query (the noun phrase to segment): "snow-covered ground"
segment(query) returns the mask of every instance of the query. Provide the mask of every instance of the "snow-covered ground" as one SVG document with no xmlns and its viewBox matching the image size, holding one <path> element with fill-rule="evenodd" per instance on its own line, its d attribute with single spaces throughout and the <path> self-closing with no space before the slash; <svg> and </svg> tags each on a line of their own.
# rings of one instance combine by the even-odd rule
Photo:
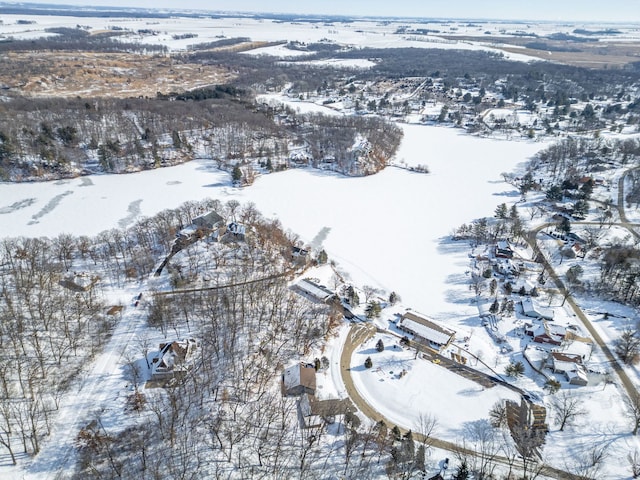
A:
<svg viewBox="0 0 640 480">
<path fill-rule="evenodd" d="M 371 177 L 350 178 L 313 169 L 297 169 L 262 176 L 251 186 L 242 189 L 232 188 L 228 173 L 217 171 L 210 160 L 201 159 L 180 166 L 126 175 L 99 175 L 63 181 L 20 184 L 0 184 L 0 229 L 7 236 L 54 236 L 63 232 L 92 235 L 117 226 L 126 227 L 143 215 L 150 215 L 185 201 L 209 197 L 255 203 L 266 217 L 275 217 L 315 248 L 324 248 L 345 278 L 357 285 L 370 285 L 401 294 L 404 304 L 452 326 L 463 337 L 467 332 L 478 331 L 470 342 L 470 352 L 495 351 L 490 338 L 479 328 L 478 309 L 469 290 L 470 248 L 467 243 L 449 240 L 454 227 L 491 214 L 499 203 L 513 204 L 521 199 L 519 193 L 501 179 L 501 172 L 518 171 L 520 164 L 545 145 L 532 141 L 513 142 L 472 137 L 452 128 L 417 125 L 402 125 L 405 134 L 394 165 Z M 456 401 L 456 410 L 466 415 L 445 415 L 440 421 L 439 437 L 457 440 L 465 423 L 484 417 L 497 398 L 511 398 L 515 393 L 496 387 L 489 392 L 426 361 L 412 359 L 410 352 L 390 350 L 375 358 L 385 366 L 379 371 L 353 371 L 357 388 L 382 412 L 405 428 L 412 428 L 420 410 L 410 410 L 416 402 L 433 412 L 438 406 L 428 401 Z M 587 428 L 591 437 L 613 445 L 612 452 L 623 457 L 636 440 L 625 434 L 626 423 L 617 386 L 581 389 L 586 398 L 592 398 L 590 421 L 561 434 L 553 429 L 545 453 L 560 468 L 566 453 L 589 447 L 578 433 Z M 326 348 L 332 367 L 320 380 L 325 396 L 345 396 L 344 387 L 339 379 L 337 356 L 344 339 L 345 331 Z M 410 383 L 410 379 L 429 379 L 454 390 L 432 399 L 425 381 Z M 521 388 L 540 392 L 541 381 L 530 369 L 527 376 L 517 382 Z M 608 478 L 622 478 L 628 466 L 622 464 L 607 466 Z M 431 174 L 414 173 L 402 167 L 428 164 Z M 616 330 L 601 319 L 596 324 L 612 339 Z M 611 405 L 606 419 L 595 415 L 599 405 Z M 123 335 L 131 335 L 136 322 L 123 322 Z M 402 379 L 394 378 L 396 365 L 410 372 Z M 385 326 L 393 312 L 384 310 L 380 323 Z M 362 353 L 355 352 L 352 365 L 362 365 Z M 508 355 L 494 361 L 501 372 Z M 90 375 L 102 375 L 102 361 Z M 393 394 L 404 392 L 400 407 Z M 484 360 L 493 367 L 493 359 L 483 352 Z M 297 102 L 306 109 L 319 107 Z"/>
<path fill-rule="evenodd" d="M 396 424 L 419 432 L 419 416 L 431 415 L 437 419 L 437 428 L 434 434 L 437 438 L 457 442 L 463 438 L 465 429 L 469 423 L 487 418 L 488 412 L 498 400 L 509 399 L 519 403 L 520 395 L 513 391 L 501 386 L 486 388 L 429 361 L 415 357 L 415 350 L 400 347 L 396 337 L 384 333 L 373 337 L 363 344 L 352 357 L 351 372 L 357 389 L 377 411 Z M 384 352 L 377 352 L 375 345 L 380 338 L 385 346 Z M 372 357 L 373 367 L 367 370 L 364 365 L 366 357 Z"/>
<path fill-rule="evenodd" d="M 303 114 L 310 113 L 328 115 L 341 115 L 343 113 L 326 106 L 304 101 L 298 101 L 294 99 L 277 94 L 261 94 L 256 96 L 256 101 L 270 105 L 285 105 L 298 113 Z"/>
<path fill-rule="evenodd" d="M 3 15 L 0 27 L 0 38 L 28 39 L 44 36 L 46 28 L 57 27 L 75 28 L 79 25 L 100 31 L 116 28 L 127 30 L 127 35 L 117 38 L 127 41 L 133 40 L 155 45 L 164 45 L 173 51 L 183 51 L 198 43 L 212 42 L 225 38 L 245 37 L 257 42 L 280 42 L 285 40 L 306 43 L 324 42 L 328 41 L 357 47 L 388 48 L 404 47 L 479 50 L 501 52 L 506 58 L 516 61 L 530 61 L 531 57 L 523 53 L 503 52 L 482 38 L 489 32 L 492 36 L 535 35 L 547 35 L 555 33 L 572 34 L 573 29 L 580 28 L 592 31 L 613 28 L 621 33 L 614 35 L 615 40 L 638 40 L 639 36 L 637 25 L 609 24 L 567 24 L 544 22 L 524 24 L 515 22 L 487 21 L 470 23 L 466 21 L 429 21 L 403 20 L 385 22 L 363 19 L 350 22 L 328 22 L 324 23 L 250 18 L 234 15 L 215 17 L 186 18 L 178 15 L 167 18 L 117 18 L 58 16 L 34 15 Z M 287 57 L 296 55 L 292 50 L 281 47 L 267 50 L 259 49 L 253 53 Z M 467 38 L 456 40 L 442 38 L 443 34 L 449 37 L 476 36 L 481 40 L 471 41 Z M 417 29 L 428 31 L 429 35 L 412 33 Z M 399 27 L 406 28 L 406 34 L 396 34 Z M 196 34 L 195 38 L 180 38 L 185 34 Z"/>
<path fill-rule="evenodd" d="M 135 220 L 187 201 L 209 197 L 254 203 L 268 217 L 275 217 L 315 248 L 323 247 L 346 278 L 358 285 L 371 285 L 401 294 L 404 306 L 409 306 L 464 332 L 478 326 L 478 311 L 468 287 L 469 245 L 448 238 L 454 228 L 479 217 L 490 216 L 498 203 L 514 204 L 520 197 L 516 189 L 502 181 L 500 173 L 516 171 L 520 164 L 545 145 L 531 141 L 511 142 L 467 136 L 457 129 L 418 125 L 403 125 L 405 136 L 393 166 L 371 177 L 350 178 L 306 168 L 262 176 L 253 185 L 243 189 L 232 188 L 228 174 L 216 170 L 212 161 L 204 159 L 169 168 L 126 175 L 101 175 L 46 183 L 0 184 L 0 232 L 5 236 L 53 236 L 65 232 L 92 236 L 106 229 L 130 226 Z M 414 428 L 417 413 L 438 413 L 438 437 L 459 441 L 465 423 L 482 418 L 498 398 L 517 398 L 513 392 L 498 387 L 487 390 L 424 360 L 414 360 L 412 352 L 392 349 L 373 354 L 373 339 L 353 355 L 353 374 L 357 387 L 376 408 L 405 428 Z M 80 22 L 99 30 L 121 25 L 131 30 L 154 29 L 159 35 L 138 35 L 137 41 L 167 45 L 173 50 L 183 50 L 195 43 L 245 36 L 257 41 L 293 40 L 302 42 L 333 41 L 357 46 L 492 49 L 478 44 L 443 40 L 435 36 L 392 35 L 398 24 L 383 25 L 362 21 L 340 24 L 287 23 L 243 18 L 201 19 L 119 19 L 83 18 Z M 553 425 L 544 455 L 555 465 L 564 468 L 568 458 L 594 443 L 612 444 L 611 457 L 622 458 L 638 444 L 629 436 L 617 386 L 583 388 L 579 394 L 589 399 L 587 416 L 574 428 L 561 434 Z M 123 390 L 119 345 L 137 334 L 139 325 L 137 312 L 130 309 L 105 351 L 88 375 L 75 386 L 93 385 L 66 403 L 52 432 L 70 442 L 85 418 L 74 413 L 105 403 L 108 395 Z M 65 25 L 74 29 L 79 22 L 75 17 L 3 16 L 0 35 L 27 38 L 40 36 L 46 27 Z M 635 311 L 581 298 L 603 338 L 614 339 L 621 320 L 635 319 Z M 318 380 L 324 396 L 345 396 L 336 359 L 346 334 L 345 328 L 327 348 L 332 368 Z M 499 35 L 526 27 L 520 24 L 481 25 L 476 27 L 436 22 L 412 26 L 437 29 L 448 34 L 481 34 L 486 30 Z M 45 479 L 50 465 L 61 452 L 50 441 L 30 471 Z M 605 478 L 622 478 L 628 475 L 626 462 L 608 459 Z M 327 106 L 286 100 L 297 111 L 341 114 Z M 287 58 L 303 53 L 278 45 L 249 52 Z M 473 353 L 495 349 L 490 338 L 484 333 L 476 333 L 471 343 Z M 512 114 L 514 123 L 529 124 L 531 116 L 520 112 L 493 110 L 494 118 Z M 400 167 L 427 164 L 430 170 L 428 175 L 412 172 Z M 374 370 L 361 370 L 364 355 L 374 355 Z M 521 387 L 539 389 L 541 384 L 527 377 L 519 381 Z M 537 25 L 532 30 L 545 33 L 562 30 L 559 26 Z M 263 95 L 261 101 L 283 102 L 282 97 Z M 198 38 L 173 39 L 183 33 L 198 33 Z M 17 19 L 35 20 L 36 24 L 18 25 Z M 618 317 L 603 318 L 601 311 L 616 312 Z M 94 388 L 102 377 L 108 380 L 99 391 Z M 395 375 L 404 368 L 410 373 L 399 380 Z M 122 304 L 131 299 L 132 292 L 123 292 Z M 624 237 L 624 230 L 613 227 L 611 233 Z M 528 60 L 527 56 L 512 54 L 508 58 Z M 570 313 L 563 310 L 562 320 L 571 320 Z M 495 361 L 501 368 L 508 357 Z M 437 385 L 437 396 L 428 385 Z M 438 104 L 431 113 L 440 112 Z"/>
<path fill-rule="evenodd" d="M 232 189 L 228 175 L 215 169 L 212 161 L 199 160 L 178 166 L 126 175 L 101 175 L 45 183 L 0 184 L 0 230 L 8 236 L 54 236 L 63 232 L 90 235 L 118 226 L 126 227 L 140 216 L 148 216 L 186 201 L 210 197 L 254 202 L 266 217 L 278 217 L 285 226 L 310 243 L 324 228 L 329 230 L 322 246 L 356 284 L 377 286 L 399 292 L 406 304 L 439 318 L 463 317 L 474 314 L 475 307 L 466 301 L 464 272 L 468 263 L 466 246 L 446 240 L 456 226 L 491 213 L 498 203 L 519 200 L 517 190 L 501 181 L 500 172 L 511 171 L 543 146 L 534 142 L 510 142 L 470 137 L 453 128 L 404 125 L 405 136 L 397 155 L 397 161 L 409 165 L 427 164 L 432 172 L 427 175 L 391 166 L 375 176 L 352 178 L 310 169 L 296 169 L 260 177 L 252 186 L 244 189 Z"/>
</svg>

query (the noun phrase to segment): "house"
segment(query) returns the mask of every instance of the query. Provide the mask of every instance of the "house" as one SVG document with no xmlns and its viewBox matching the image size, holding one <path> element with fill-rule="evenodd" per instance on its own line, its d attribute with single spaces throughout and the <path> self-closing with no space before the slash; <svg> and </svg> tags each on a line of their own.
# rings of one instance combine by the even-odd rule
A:
<svg viewBox="0 0 640 480">
<path fill-rule="evenodd" d="M 531 282 L 525 279 L 519 279 L 511 284 L 512 292 L 517 293 L 521 295 L 537 295 L 537 287 Z"/>
<path fill-rule="evenodd" d="M 308 296 L 312 297 L 316 301 L 325 303 L 337 295 L 332 291 L 322 285 L 316 283 L 309 279 L 303 279 L 293 286 Z"/>
<path fill-rule="evenodd" d="M 559 346 L 561 345 L 566 334 L 566 328 L 544 321 L 540 324 L 535 325 L 529 324 L 525 326 L 525 334 L 533 337 L 533 341 L 537 343 L 548 344 Z"/>
<path fill-rule="evenodd" d="M 523 312 L 525 316 L 533 318 L 541 318 L 547 320 L 553 320 L 554 316 L 554 312 L 552 309 L 540 307 L 535 299 L 531 297 L 524 297 L 521 301 Z"/>
<path fill-rule="evenodd" d="M 414 335 L 415 339 L 440 352 L 447 348 L 451 344 L 455 338 L 455 331 L 452 330 L 430 319 L 412 312 L 405 312 L 397 324 L 399 329 L 407 333 Z"/>
<path fill-rule="evenodd" d="M 236 222 L 232 222 L 227 226 L 226 233 L 226 238 L 238 241 L 244 241 L 246 233 L 246 226 Z"/>
<path fill-rule="evenodd" d="M 548 364 L 554 373 L 566 373 L 564 372 L 575 370 L 577 365 L 582 365 L 582 359 L 580 355 L 554 351 L 550 353 L 548 360 Z"/>
<path fill-rule="evenodd" d="M 282 376 L 282 391 L 284 396 L 296 396 L 304 394 L 314 395 L 316 388 L 316 371 L 314 367 L 310 365 L 299 363 L 285 369 Z"/>
<path fill-rule="evenodd" d="M 174 245 L 173 254 L 186 246 L 209 234 L 213 234 L 217 238 L 224 234 L 225 226 L 222 217 L 213 211 L 194 218 L 191 224 L 180 230 L 176 235 L 176 242 Z"/>
<path fill-rule="evenodd" d="M 213 211 L 209 212 L 209 213 L 198 216 L 193 219 L 192 224 L 198 229 L 212 231 L 218 227 L 223 221 L 223 219 L 220 215 Z"/>
<path fill-rule="evenodd" d="M 565 376 L 568 382 L 573 385 L 582 386 L 587 386 L 589 382 L 587 373 L 583 365 L 577 365 L 575 369 L 570 371 L 565 371 Z"/>
<path fill-rule="evenodd" d="M 510 259 L 506 258 L 497 258 L 493 265 L 496 272 L 502 275 L 509 276 L 515 276 L 519 275 L 520 271 L 519 267 Z"/>
<path fill-rule="evenodd" d="M 330 424 L 334 422 L 336 416 L 355 412 L 356 410 L 350 399 L 334 399 L 318 400 L 312 395 L 303 393 L 298 402 L 298 412 L 300 423 L 302 428 L 316 428 L 320 427 L 325 423 Z"/>
<path fill-rule="evenodd" d="M 575 331 L 570 324 L 567 328 L 565 338 L 565 344 L 560 352 L 580 356 L 583 364 L 590 359 L 593 348 L 593 341 L 589 338 L 578 336 Z"/>
<path fill-rule="evenodd" d="M 497 258 L 505 258 L 512 259 L 514 253 L 508 241 L 506 240 L 502 240 L 497 242 L 494 253 Z"/>
<path fill-rule="evenodd" d="M 159 345 L 160 351 L 159 355 L 152 360 L 152 380 L 160 380 L 186 373 L 190 367 L 190 363 L 198 346 L 197 341 L 193 338 L 185 340 L 178 340 L 168 343 L 162 343 Z"/>
<path fill-rule="evenodd" d="M 296 263 L 301 264 L 305 264 L 310 258 L 310 253 L 308 249 L 304 249 L 300 247 L 294 246 L 291 249 L 291 260 Z"/>
</svg>

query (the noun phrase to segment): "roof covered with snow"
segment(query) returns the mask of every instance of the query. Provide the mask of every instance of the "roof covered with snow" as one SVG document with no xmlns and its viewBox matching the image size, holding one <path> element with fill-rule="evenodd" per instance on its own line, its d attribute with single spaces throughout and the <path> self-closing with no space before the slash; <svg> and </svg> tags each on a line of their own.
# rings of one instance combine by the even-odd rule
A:
<svg viewBox="0 0 640 480">
<path fill-rule="evenodd" d="M 315 369 L 312 367 L 307 367 L 302 364 L 296 364 L 285 369 L 283 375 L 283 379 L 285 390 L 287 390 L 301 386 L 303 386 L 315 390 L 316 382 Z"/>
<path fill-rule="evenodd" d="M 540 307 L 535 300 L 531 297 L 523 297 L 521 301 L 523 309 L 523 314 L 528 317 L 549 319 L 550 320 L 554 318 L 554 313 L 553 309 L 549 308 Z"/>
<path fill-rule="evenodd" d="M 445 345 L 451 341 L 455 335 L 454 331 L 437 323 L 433 320 L 424 317 L 411 312 L 407 312 L 402 317 L 398 325 L 406 330 L 411 332 L 416 335 L 438 345 Z"/>
</svg>

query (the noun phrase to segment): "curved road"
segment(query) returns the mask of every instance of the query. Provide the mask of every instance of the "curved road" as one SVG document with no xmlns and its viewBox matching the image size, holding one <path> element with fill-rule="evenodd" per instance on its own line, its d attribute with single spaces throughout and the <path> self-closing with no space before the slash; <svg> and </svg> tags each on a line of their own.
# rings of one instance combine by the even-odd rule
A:
<svg viewBox="0 0 640 480">
<path fill-rule="evenodd" d="M 375 422 L 383 421 L 389 426 L 394 424 L 367 402 L 358 391 L 353 382 L 350 369 L 351 359 L 355 350 L 376 333 L 376 328 L 372 324 L 353 323 L 348 334 L 340 356 L 340 368 L 342 379 L 349 397 L 354 404 L 362 413 Z M 452 442 L 431 437 L 426 438 L 419 432 L 412 432 L 415 439 L 428 445 L 459 454 L 474 456 L 480 456 L 481 454 Z M 577 476 L 556 468 L 545 465 L 540 472 L 544 475 L 561 480 L 581 480 Z M 519 462 L 514 463 L 505 457 L 499 456 L 493 456 L 492 461 L 508 466 L 511 462 L 514 469 L 523 468 Z M 408 430 L 398 426 L 403 434 Z"/>
</svg>

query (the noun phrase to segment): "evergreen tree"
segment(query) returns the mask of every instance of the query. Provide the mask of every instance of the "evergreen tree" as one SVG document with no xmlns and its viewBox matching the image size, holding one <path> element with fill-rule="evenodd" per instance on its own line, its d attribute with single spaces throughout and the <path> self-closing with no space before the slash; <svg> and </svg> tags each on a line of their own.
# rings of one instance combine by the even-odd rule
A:
<svg viewBox="0 0 640 480">
<path fill-rule="evenodd" d="M 179 149 L 182 147 L 182 140 L 178 131 L 174 130 L 173 132 L 172 130 L 172 139 L 174 148 Z"/>
<path fill-rule="evenodd" d="M 586 200 L 582 199 L 576 201 L 574 205 L 573 213 L 576 219 L 577 218 L 584 218 L 588 214 L 589 208 L 589 204 Z"/>
<path fill-rule="evenodd" d="M 399 295 L 394 291 L 390 293 L 389 298 L 389 302 L 391 305 L 395 305 L 400 299 Z"/>
<path fill-rule="evenodd" d="M 232 174 L 232 181 L 236 183 L 241 181 L 242 177 L 242 171 L 239 165 L 237 164 L 236 164 L 233 169 Z"/>
<path fill-rule="evenodd" d="M 506 204 L 507 203 L 503 203 L 499 205 L 498 205 L 495 210 L 495 217 L 501 219 L 506 219 L 508 214 L 508 208 Z"/>
<path fill-rule="evenodd" d="M 514 203 L 511 207 L 509 216 L 511 220 L 514 220 L 519 219 L 518 211 L 516 206 Z"/>
<path fill-rule="evenodd" d="M 425 447 L 424 445 L 420 445 L 416 453 L 415 460 L 415 468 L 416 470 L 424 472 L 425 470 L 425 464 L 426 458 Z"/>
<path fill-rule="evenodd" d="M 385 351 L 384 350 L 385 347 L 383 341 L 380 338 L 376 344 L 376 350 L 379 352 Z"/>
<path fill-rule="evenodd" d="M 318 259 L 317 257 L 318 264 L 322 264 L 320 265 L 326 264 L 328 260 L 328 256 L 325 250 L 323 248 L 318 254 Z"/>
<path fill-rule="evenodd" d="M 558 228 L 564 233 L 567 234 L 571 232 L 571 223 L 569 219 L 565 217 L 563 217 Z"/>
<path fill-rule="evenodd" d="M 371 357 L 367 357 L 367 358 L 364 363 L 365 368 L 368 368 L 366 369 L 372 368 L 373 364 Z"/>
<path fill-rule="evenodd" d="M 493 303 L 491 305 L 489 309 L 489 312 L 493 314 L 496 314 L 499 310 L 499 303 L 497 299 L 495 299 Z"/>
<path fill-rule="evenodd" d="M 371 319 L 372 318 L 376 318 L 380 316 L 381 308 L 379 303 L 373 300 L 368 303 L 366 308 L 365 311 L 367 318 Z"/>
<path fill-rule="evenodd" d="M 557 392 L 561 387 L 561 383 L 554 379 L 550 379 L 545 382 L 544 389 L 548 391 L 551 395 Z"/>
<path fill-rule="evenodd" d="M 552 185 L 546 192 L 546 197 L 548 200 L 555 201 L 561 201 L 563 197 L 563 192 L 561 187 L 557 185 Z"/>
<path fill-rule="evenodd" d="M 520 361 L 516 361 L 518 362 L 511 362 L 505 369 L 505 373 L 509 376 L 514 377 L 518 377 L 522 375 L 524 373 L 525 369 L 524 364 Z"/>
<path fill-rule="evenodd" d="M 454 480 L 467 480 L 469 477 L 469 471 L 466 460 L 464 458 L 461 463 L 453 477 Z"/>
</svg>

